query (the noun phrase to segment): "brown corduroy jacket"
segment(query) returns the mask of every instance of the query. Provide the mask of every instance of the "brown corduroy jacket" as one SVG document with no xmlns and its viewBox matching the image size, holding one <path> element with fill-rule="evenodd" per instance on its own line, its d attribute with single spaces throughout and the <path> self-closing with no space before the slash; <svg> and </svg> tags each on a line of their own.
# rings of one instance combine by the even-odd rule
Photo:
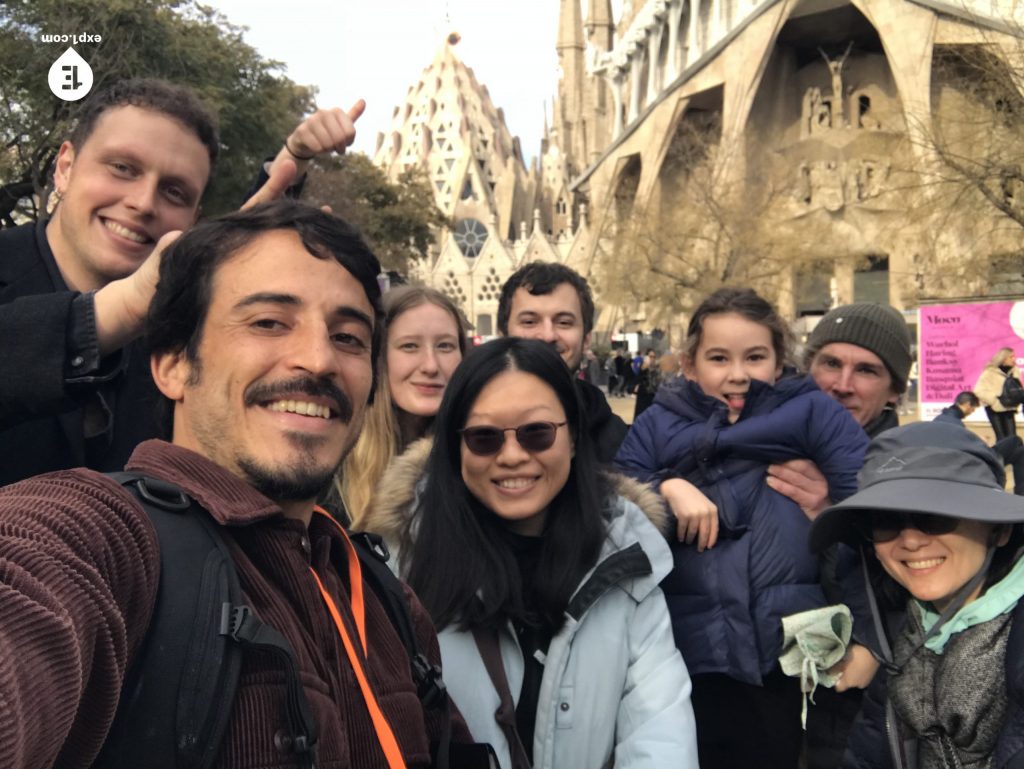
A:
<svg viewBox="0 0 1024 769">
<path fill-rule="evenodd" d="M 0 766 L 11 769 L 88 767 L 99 752 L 114 716 L 125 674 L 147 631 L 159 581 L 159 547 L 149 519 L 130 493 L 102 474 L 82 469 L 40 476 L 0 489 Z M 261 619 L 278 629 L 294 647 L 304 689 L 320 728 L 319 767 L 367 769 L 387 766 L 341 640 L 309 570 L 312 564 L 343 614 L 349 612 L 347 555 L 338 530 L 318 515 L 308 527 L 286 518 L 274 503 L 216 464 L 188 450 L 159 441 L 147 441 L 136 450 L 126 468 L 171 481 L 193 496 L 219 523 L 236 564 L 244 599 Z M 412 681 L 407 653 L 372 589 L 365 592 L 369 679 L 410 768 L 429 766 L 429 741 L 441 735 L 441 716 L 422 709 Z M 233 712 L 217 767 L 295 767 L 297 756 L 279 751 L 274 737 L 285 725 L 285 673 L 269 655 L 246 653 Z M 439 662 L 436 637 L 426 612 L 410 592 L 417 634 L 429 657 Z M 470 737 L 460 717 L 454 716 L 454 738 L 465 741 Z"/>
</svg>

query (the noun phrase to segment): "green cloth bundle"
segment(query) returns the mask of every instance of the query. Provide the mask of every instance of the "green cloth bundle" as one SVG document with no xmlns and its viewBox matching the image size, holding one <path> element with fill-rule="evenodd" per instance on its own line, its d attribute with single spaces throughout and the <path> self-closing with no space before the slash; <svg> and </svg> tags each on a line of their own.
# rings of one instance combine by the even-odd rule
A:
<svg viewBox="0 0 1024 769">
<path fill-rule="evenodd" d="M 782 619 L 784 637 L 780 662 L 783 672 L 787 675 L 800 678 L 801 690 L 805 696 L 802 713 L 802 724 L 806 730 L 808 700 L 813 703 L 813 693 L 818 685 L 833 687 L 840 676 L 829 673 L 829 669 L 844 659 L 852 633 L 852 616 L 848 607 L 842 603 L 790 615 Z"/>
</svg>

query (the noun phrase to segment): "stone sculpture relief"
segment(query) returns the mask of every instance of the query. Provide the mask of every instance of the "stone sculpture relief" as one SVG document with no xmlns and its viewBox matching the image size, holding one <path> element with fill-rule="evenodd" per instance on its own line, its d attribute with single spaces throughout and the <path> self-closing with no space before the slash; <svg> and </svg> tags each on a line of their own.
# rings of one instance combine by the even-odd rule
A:
<svg viewBox="0 0 1024 769">
<path fill-rule="evenodd" d="M 877 130 L 882 129 L 882 124 L 872 111 L 872 100 L 866 89 L 857 89 L 852 85 L 844 82 L 844 67 L 852 48 L 852 41 L 840 58 L 832 60 L 819 48 L 830 74 L 831 90 L 825 95 L 819 86 L 812 86 L 805 91 L 802 102 L 800 138 L 804 139 L 833 130 L 847 128 Z"/>
<path fill-rule="evenodd" d="M 831 212 L 837 212 L 846 205 L 866 201 L 881 194 L 891 169 L 890 161 L 875 159 L 841 160 L 802 162 L 798 167 L 792 196 L 799 204 L 809 207 L 821 207 Z"/>
</svg>

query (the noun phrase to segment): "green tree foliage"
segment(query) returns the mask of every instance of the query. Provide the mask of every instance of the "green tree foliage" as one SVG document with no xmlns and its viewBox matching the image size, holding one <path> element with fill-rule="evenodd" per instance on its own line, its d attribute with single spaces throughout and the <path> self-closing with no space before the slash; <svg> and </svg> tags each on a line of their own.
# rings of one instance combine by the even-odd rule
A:
<svg viewBox="0 0 1024 769">
<path fill-rule="evenodd" d="M 436 228 L 450 228 L 450 222 L 437 207 L 427 180 L 420 169 L 410 169 L 403 172 L 396 182 L 391 182 L 385 173 L 363 154 L 348 154 L 319 160 L 312 165 L 306 187 L 306 197 L 317 204 L 330 206 L 335 214 L 359 227 L 385 268 L 407 275 L 412 261 L 426 257 L 435 237 Z"/>
<path fill-rule="evenodd" d="M 58 100 L 48 89 L 47 76 L 50 65 L 68 47 L 66 43 L 42 43 L 42 34 L 99 35 L 100 42 L 81 42 L 74 48 L 89 62 L 94 74 L 93 93 L 116 80 L 132 77 L 160 77 L 193 88 L 208 107 L 219 115 L 222 146 L 221 162 L 203 203 L 204 214 L 217 214 L 239 207 L 263 158 L 277 151 L 284 137 L 312 107 L 312 91 L 285 78 L 281 63 L 265 59 L 242 39 L 242 30 L 217 12 L 192 0 L 5 0 L 0 7 L 0 184 L 29 184 L 39 194 L 50 181 L 50 167 L 62 140 L 66 138 L 78 111 L 88 98 L 74 104 Z M 31 217 L 39 212 L 23 209 Z"/>
</svg>

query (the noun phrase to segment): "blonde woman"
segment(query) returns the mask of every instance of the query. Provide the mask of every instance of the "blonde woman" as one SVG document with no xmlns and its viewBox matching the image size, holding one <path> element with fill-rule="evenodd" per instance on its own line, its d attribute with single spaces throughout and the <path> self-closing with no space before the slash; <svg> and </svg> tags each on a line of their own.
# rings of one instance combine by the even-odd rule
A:
<svg viewBox="0 0 1024 769">
<path fill-rule="evenodd" d="M 1016 435 L 1015 413 L 1017 406 L 1004 406 L 999 400 L 999 396 L 1002 392 L 1008 377 L 1013 377 L 1020 381 L 1021 373 L 1017 367 L 1014 350 L 1009 347 L 1002 347 L 981 372 L 974 391 L 983 405 L 994 432 L 996 441 Z"/>
<path fill-rule="evenodd" d="M 409 444 L 430 432 L 449 379 L 466 351 L 466 325 L 458 308 L 443 294 L 433 289 L 415 286 L 400 286 L 383 296 L 385 353 L 381 358 L 377 391 L 358 441 L 340 469 L 338 485 L 344 505 L 354 528 L 358 528 L 370 504 L 375 487 L 392 459 L 403 452 Z"/>
</svg>

